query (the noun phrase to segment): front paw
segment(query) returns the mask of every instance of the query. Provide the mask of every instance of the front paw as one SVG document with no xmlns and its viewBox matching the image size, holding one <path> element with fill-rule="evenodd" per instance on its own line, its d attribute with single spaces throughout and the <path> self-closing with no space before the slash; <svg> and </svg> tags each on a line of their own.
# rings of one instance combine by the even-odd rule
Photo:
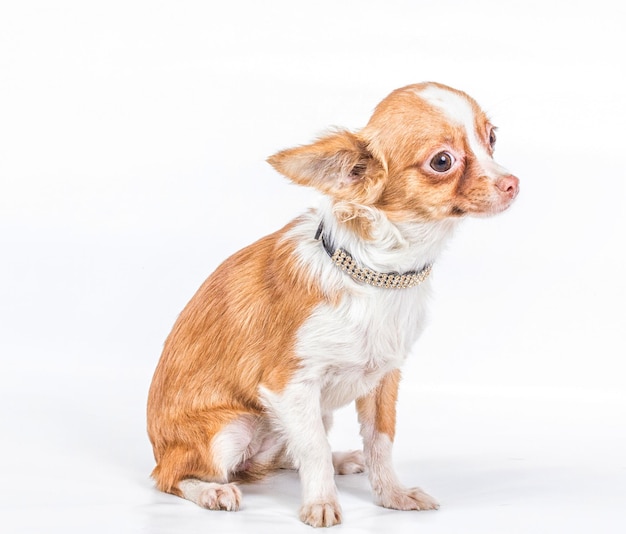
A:
<svg viewBox="0 0 626 534">
<path fill-rule="evenodd" d="M 439 508 L 438 502 L 428 494 L 424 492 L 419 488 L 396 488 L 382 493 L 378 496 L 377 503 L 383 507 L 400 510 L 435 510 Z"/>
<path fill-rule="evenodd" d="M 300 519 L 305 523 L 314 527 L 329 527 L 341 523 L 341 509 L 339 505 L 335 500 L 330 502 L 324 502 L 308 503 L 303 505 L 300 510 Z"/>
</svg>

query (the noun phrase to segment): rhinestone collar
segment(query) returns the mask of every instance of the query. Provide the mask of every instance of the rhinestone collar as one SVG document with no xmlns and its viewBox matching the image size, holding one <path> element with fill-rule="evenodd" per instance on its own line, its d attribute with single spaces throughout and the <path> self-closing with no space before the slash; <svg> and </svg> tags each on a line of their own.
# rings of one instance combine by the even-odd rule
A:
<svg viewBox="0 0 626 534">
<path fill-rule="evenodd" d="M 355 281 L 382 288 L 408 288 L 418 286 L 427 279 L 432 269 L 432 265 L 428 264 L 419 271 L 410 271 L 402 274 L 395 272 L 381 273 L 359 265 L 355 259 L 346 251 L 340 248 L 334 248 L 330 242 L 328 236 L 324 233 L 323 223 L 320 224 L 315 235 L 315 240 L 321 240 L 322 245 L 334 264 L 340 268 Z"/>
</svg>

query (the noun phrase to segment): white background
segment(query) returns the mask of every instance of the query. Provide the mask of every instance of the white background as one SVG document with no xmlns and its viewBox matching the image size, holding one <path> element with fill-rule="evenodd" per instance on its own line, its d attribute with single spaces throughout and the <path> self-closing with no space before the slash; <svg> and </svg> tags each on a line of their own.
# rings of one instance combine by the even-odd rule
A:
<svg viewBox="0 0 626 534">
<path fill-rule="evenodd" d="M 314 193 L 289 184 L 263 161 L 275 151 L 309 141 L 330 126 L 363 127 L 377 102 L 396 87 L 425 80 L 437 80 L 467 91 L 483 105 L 499 128 L 496 158 L 521 178 L 521 193 L 512 209 L 498 218 L 467 221 L 435 269 L 431 323 L 404 369 L 395 460 L 403 481 L 421 486 L 442 501 L 439 512 L 394 512 L 373 506 L 364 475 L 338 479 L 345 520 L 337 532 L 505 533 L 626 532 L 625 260 L 624 55 L 625 4 L 616 2 L 498 1 L 247 1 L 219 2 L 2 2 L 0 15 L 0 530 L 17 532 L 310 532 L 297 521 L 298 485 L 295 473 L 285 473 L 244 489 L 244 505 L 240 513 L 210 512 L 153 489 L 148 474 L 154 466 L 143 417 L 147 390 L 163 342 L 175 318 L 201 282 L 229 253 L 280 227 L 317 200 Z M 338 449 L 360 446 L 352 407 L 339 412 L 331 439 Z"/>
</svg>

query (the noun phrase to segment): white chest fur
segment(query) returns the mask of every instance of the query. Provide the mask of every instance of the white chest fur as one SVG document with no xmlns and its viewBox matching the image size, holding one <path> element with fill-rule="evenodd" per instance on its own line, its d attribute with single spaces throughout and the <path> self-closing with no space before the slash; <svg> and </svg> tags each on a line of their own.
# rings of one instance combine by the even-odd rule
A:
<svg viewBox="0 0 626 534">
<path fill-rule="evenodd" d="M 320 241 L 314 238 L 320 219 L 334 240 L 335 245 L 349 251 L 365 266 L 381 272 L 397 272 L 418 271 L 428 264 L 434 264 L 445 243 L 454 230 L 455 223 L 448 221 L 399 226 L 392 223 L 380 212 L 372 210 L 376 236 L 372 241 L 363 241 L 337 222 L 332 203 L 326 203 L 320 210 L 310 212 L 285 236 L 298 242 L 296 253 L 298 259 L 329 297 L 329 302 L 319 305 L 301 327 L 298 333 L 296 352 L 301 361 L 300 369 L 292 379 L 292 385 L 315 384 L 321 393 L 323 408 L 331 410 L 362 396 L 376 386 L 386 373 L 401 366 L 415 341 L 423 330 L 431 282 L 430 278 L 417 287 L 392 289 L 375 287 L 354 281 L 331 261 Z M 334 295 L 340 295 L 339 302 L 335 303 Z"/>
<path fill-rule="evenodd" d="M 368 288 L 358 294 L 347 294 L 337 306 L 321 305 L 304 324 L 298 335 L 297 352 L 302 361 L 302 367 L 295 377 L 296 381 L 317 381 L 320 385 L 323 407 L 332 410 L 362 396 L 375 387 L 384 375 L 402 365 L 410 349 L 424 328 L 427 295 L 429 291 L 429 281 L 418 287 L 407 289 L 392 289 Z"/>
</svg>

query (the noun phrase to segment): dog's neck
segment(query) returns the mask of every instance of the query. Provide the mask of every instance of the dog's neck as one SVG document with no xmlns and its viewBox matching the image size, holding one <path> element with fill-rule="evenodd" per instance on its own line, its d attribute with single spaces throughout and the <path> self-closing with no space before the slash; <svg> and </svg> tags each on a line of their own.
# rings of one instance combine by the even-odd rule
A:
<svg viewBox="0 0 626 534">
<path fill-rule="evenodd" d="M 390 288 L 394 289 L 401 288 L 410 288 L 422 284 L 430 274 L 432 268 L 432 264 L 426 264 L 423 268 L 418 271 L 410 271 L 402 273 L 396 272 L 379 272 L 371 269 L 360 264 L 356 258 L 353 258 L 350 252 L 340 248 L 335 247 L 332 242 L 332 238 L 324 232 L 323 221 L 319 226 L 315 236 L 315 239 L 321 242 L 328 255 L 333 263 L 353 279 L 358 282 L 378 287 Z"/>
<path fill-rule="evenodd" d="M 449 219 L 438 221 L 393 223 L 382 211 L 375 208 L 361 209 L 362 217 L 366 217 L 370 235 L 366 238 L 354 231 L 356 221 L 346 222 L 341 220 L 341 209 L 337 209 L 337 205 L 331 201 L 323 203 L 320 210 L 322 229 L 317 237 L 321 241 L 322 235 L 326 242 L 327 252 L 340 249 L 347 252 L 357 264 L 381 273 L 420 273 L 434 264 L 457 225 L 459 219 Z"/>
</svg>

